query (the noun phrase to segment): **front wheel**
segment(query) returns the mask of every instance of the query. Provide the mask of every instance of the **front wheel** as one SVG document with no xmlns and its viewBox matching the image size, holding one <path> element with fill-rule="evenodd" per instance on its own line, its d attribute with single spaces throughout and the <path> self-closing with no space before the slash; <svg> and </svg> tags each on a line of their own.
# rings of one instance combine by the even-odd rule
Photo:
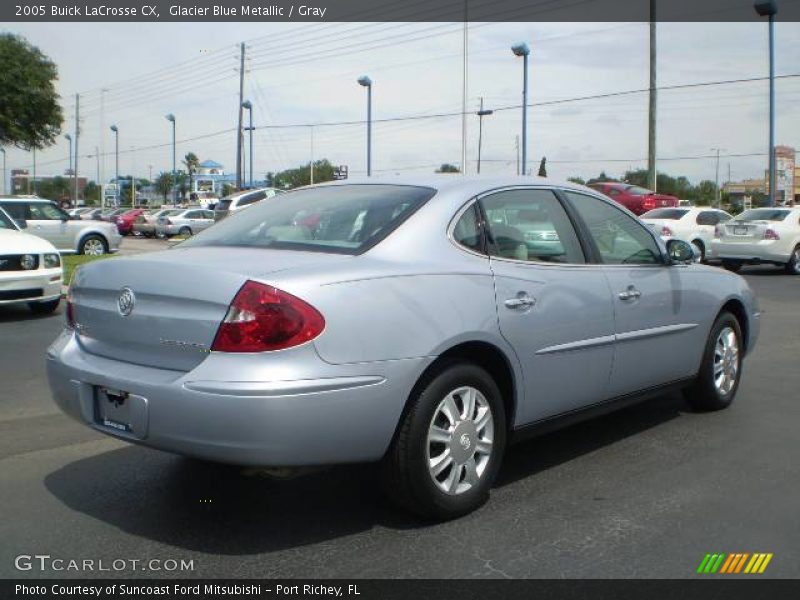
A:
<svg viewBox="0 0 800 600">
<path fill-rule="evenodd" d="M 794 248 L 790 259 L 785 265 L 785 270 L 788 274 L 795 275 L 800 275 L 800 244 Z"/>
<path fill-rule="evenodd" d="M 180 237 L 191 237 L 193 234 L 192 230 L 188 227 L 181 227 L 178 233 Z"/>
<path fill-rule="evenodd" d="M 79 254 L 94 256 L 102 255 L 108 253 L 108 246 L 106 240 L 101 236 L 93 234 L 85 237 L 81 242 L 79 249 Z"/>
<path fill-rule="evenodd" d="M 733 400 L 738 389 L 742 370 L 742 359 L 744 347 L 740 324 L 734 315 L 723 311 L 716 320 L 709 335 L 698 375 L 694 383 L 683 392 L 693 409 L 700 411 L 713 411 L 727 408 Z"/>
<path fill-rule="evenodd" d="M 449 519 L 461 516 L 475 510 L 486 501 L 500 465 L 506 441 L 506 426 L 504 406 L 497 384 L 487 372 L 473 363 L 454 361 L 446 364 L 414 394 L 395 439 L 385 459 L 385 488 L 391 499 L 402 507 L 428 518 Z"/>
</svg>

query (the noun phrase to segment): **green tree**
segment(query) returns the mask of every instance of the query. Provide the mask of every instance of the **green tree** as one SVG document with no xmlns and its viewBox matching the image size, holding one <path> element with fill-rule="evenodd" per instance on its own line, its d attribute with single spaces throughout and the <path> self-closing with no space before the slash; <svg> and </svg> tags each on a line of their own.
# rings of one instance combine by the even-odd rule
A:
<svg viewBox="0 0 800 600">
<path fill-rule="evenodd" d="M 567 181 L 581 185 L 585 185 L 586 181 L 582 178 L 578 176 L 568 177 Z"/>
<path fill-rule="evenodd" d="M 594 178 L 590 178 L 587 182 L 587 184 L 598 183 L 603 182 L 616 181 L 607 175 L 605 171 L 601 171 L 598 177 Z"/>
<path fill-rule="evenodd" d="M 710 205 L 715 204 L 717 188 L 715 182 L 708 180 L 704 180 L 698 183 L 695 201 L 699 205 Z"/>
<path fill-rule="evenodd" d="M 188 175 L 188 190 L 191 191 L 193 190 L 193 186 L 194 176 L 197 171 L 200 162 L 198 156 L 192 152 L 188 152 L 185 156 L 183 163 L 186 167 Z"/>
<path fill-rule="evenodd" d="M 224 197 L 232 195 L 236 191 L 234 186 L 232 184 L 228 183 L 224 183 L 222 187 L 222 196 Z"/>
<path fill-rule="evenodd" d="M 57 67 L 39 49 L 33 46 L 22 37 L 4 32 L 0 37 L 0 145 L 11 144 L 23 149 L 42 148 L 52 145 L 60 132 L 63 117 L 54 84 L 57 77 Z"/>
<path fill-rule="evenodd" d="M 174 186 L 174 178 L 172 173 L 168 172 L 161 172 L 157 177 L 155 181 L 155 189 L 162 197 L 165 203 L 167 202 L 167 198 Z"/>
<path fill-rule="evenodd" d="M 84 195 L 86 203 L 90 205 L 93 204 L 98 204 L 100 201 L 101 188 L 97 183 L 93 181 L 89 181 L 86 186 L 84 191 Z"/>
<path fill-rule="evenodd" d="M 538 176 L 543 177 L 547 177 L 546 162 L 547 158 L 543 156 L 541 160 L 538 172 Z"/>
<path fill-rule="evenodd" d="M 439 173 L 461 173 L 460 169 L 456 166 L 448 163 L 444 163 L 434 172 Z"/>
<path fill-rule="evenodd" d="M 275 187 L 284 188 L 294 188 L 310 184 L 310 163 L 299 168 L 282 171 L 276 174 L 272 178 L 272 182 Z M 314 183 L 319 183 L 333 180 L 334 167 L 328 159 L 322 159 L 314 162 Z"/>
</svg>

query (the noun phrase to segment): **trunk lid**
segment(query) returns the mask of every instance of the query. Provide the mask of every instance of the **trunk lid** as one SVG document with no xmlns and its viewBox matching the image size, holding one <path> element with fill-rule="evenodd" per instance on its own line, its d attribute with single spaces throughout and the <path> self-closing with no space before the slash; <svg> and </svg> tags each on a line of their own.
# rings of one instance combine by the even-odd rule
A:
<svg viewBox="0 0 800 600">
<path fill-rule="evenodd" d="M 764 232 L 773 224 L 769 221 L 763 220 L 751 220 L 747 221 L 734 219 L 728 221 L 721 226 L 721 234 L 720 238 L 724 241 L 730 243 L 750 243 L 764 238 Z"/>
<path fill-rule="evenodd" d="M 81 267 L 76 273 L 71 290 L 79 342 L 87 352 L 121 361 L 173 370 L 188 371 L 203 361 L 210 349 L 219 326 L 237 292 L 248 279 L 262 279 L 280 271 L 345 260 L 350 257 L 330 254 L 273 250 L 208 247 L 193 247 L 127 257 L 112 258 Z M 125 299 L 130 303 L 130 296 L 122 297 L 127 288 L 133 295 L 133 307 L 125 317 Z"/>
</svg>

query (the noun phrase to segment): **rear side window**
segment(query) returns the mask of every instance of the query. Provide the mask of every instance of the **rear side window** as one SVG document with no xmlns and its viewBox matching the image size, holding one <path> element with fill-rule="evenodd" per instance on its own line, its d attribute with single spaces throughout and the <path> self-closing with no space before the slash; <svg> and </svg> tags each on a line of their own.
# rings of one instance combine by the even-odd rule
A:
<svg viewBox="0 0 800 600">
<path fill-rule="evenodd" d="M 551 190 L 518 189 L 500 192 L 484 197 L 480 202 L 485 214 L 490 244 L 490 253 L 495 256 L 517 260 L 528 261 L 579 264 L 585 261 L 577 235 L 565 211 Z"/>
<path fill-rule="evenodd" d="M 588 195 L 567 191 L 567 196 L 588 228 L 591 236 L 598 249 L 604 264 L 648 265 L 661 263 L 661 252 L 654 238 L 642 223 L 609 203 Z"/>
<path fill-rule="evenodd" d="M 231 198 L 224 198 L 220 200 L 219 201 L 215 208 L 218 210 L 228 210 L 232 201 Z"/>
<path fill-rule="evenodd" d="M 266 193 L 263 191 L 243 195 L 238 201 L 237 204 L 238 207 L 249 205 L 264 199 L 266 198 Z"/>
<path fill-rule="evenodd" d="M 314 251 L 345 254 L 360 254 L 381 241 L 435 194 L 435 190 L 427 187 L 381 184 L 354 184 L 327 186 L 293 191 L 282 196 L 281 202 L 258 203 L 248 210 L 235 213 L 182 244 L 182 246 L 231 246 Z"/>
<path fill-rule="evenodd" d="M 479 217 L 479 212 L 476 204 L 472 204 L 463 214 L 459 219 L 453 229 L 452 238 L 459 244 L 475 252 L 483 253 L 483 247 Z"/>
<path fill-rule="evenodd" d="M 0 206 L 15 220 L 25 220 L 30 217 L 28 217 L 27 204 L 19 202 L 0 203 Z"/>
<path fill-rule="evenodd" d="M 718 224 L 720 220 L 719 215 L 721 213 L 717 213 L 714 211 L 701 211 L 697 216 L 696 223 L 699 225 L 714 225 Z"/>
<path fill-rule="evenodd" d="M 31 220 L 61 220 L 64 215 L 61 211 L 52 204 L 48 203 L 32 203 L 29 205 L 30 217 Z"/>
<path fill-rule="evenodd" d="M 15 230 L 17 229 L 10 217 L 6 215 L 6 213 L 2 210 L 0 210 L 0 229 L 6 229 Z"/>
<path fill-rule="evenodd" d="M 661 209 L 654 209 L 643 214 L 640 218 L 645 219 L 679 220 L 689 212 L 685 209 L 663 208 Z"/>
</svg>

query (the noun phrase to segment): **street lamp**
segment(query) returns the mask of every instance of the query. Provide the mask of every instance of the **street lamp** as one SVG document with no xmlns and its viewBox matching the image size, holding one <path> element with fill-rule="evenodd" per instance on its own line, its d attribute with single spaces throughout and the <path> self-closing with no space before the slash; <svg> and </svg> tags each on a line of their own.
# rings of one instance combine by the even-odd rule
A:
<svg viewBox="0 0 800 600">
<path fill-rule="evenodd" d="M 173 183 L 176 187 L 173 196 L 173 200 L 177 200 L 177 187 L 176 154 L 176 120 L 174 114 L 170 113 L 166 115 L 165 114 L 165 118 L 172 123 L 172 167 Z"/>
<path fill-rule="evenodd" d="M 115 135 L 115 197 L 116 203 L 118 206 L 120 197 L 119 195 L 120 191 L 119 176 L 119 144 L 118 127 L 115 125 L 111 125 L 110 129 Z M 104 198 L 102 203 L 100 204 L 104 204 Z"/>
<path fill-rule="evenodd" d="M 774 18 L 777 11 L 777 4 L 775 0 L 755 1 L 754 8 L 759 16 L 767 16 L 769 24 L 769 183 L 768 206 L 775 206 L 776 190 L 775 139 L 774 141 L 775 127 L 775 87 L 774 82 L 775 78 L 774 65 Z"/>
<path fill-rule="evenodd" d="M 242 103 L 242 108 L 248 110 L 249 118 L 249 127 L 245 128 L 249 134 L 249 187 L 253 189 L 253 115 L 253 108 L 252 104 L 248 99 Z"/>
<path fill-rule="evenodd" d="M 522 138 L 521 161 L 521 172 L 523 175 L 527 173 L 526 167 L 527 151 L 527 116 L 528 76 L 528 57 L 531 51 L 525 42 L 514 45 L 511 49 L 514 55 L 518 57 L 523 57 L 523 95 L 522 118 Z"/>
<path fill-rule="evenodd" d="M 69 144 L 69 153 L 68 158 L 69 166 L 69 170 L 70 176 L 72 173 L 72 136 L 68 133 L 64 135 L 64 138 L 68 140 Z"/>
<path fill-rule="evenodd" d="M 372 116 L 372 80 L 367 76 L 362 76 L 357 80 L 360 85 L 367 88 L 367 175 L 371 177 L 371 138 Z"/>
<path fill-rule="evenodd" d="M 482 131 L 482 122 L 484 116 L 488 116 L 493 114 L 493 110 L 484 109 L 483 98 L 481 98 L 480 103 L 480 110 L 476 114 L 479 118 L 479 132 L 478 149 L 477 170 L 477 174 L 480 174 L 481 164 Z"/>
</svg>

